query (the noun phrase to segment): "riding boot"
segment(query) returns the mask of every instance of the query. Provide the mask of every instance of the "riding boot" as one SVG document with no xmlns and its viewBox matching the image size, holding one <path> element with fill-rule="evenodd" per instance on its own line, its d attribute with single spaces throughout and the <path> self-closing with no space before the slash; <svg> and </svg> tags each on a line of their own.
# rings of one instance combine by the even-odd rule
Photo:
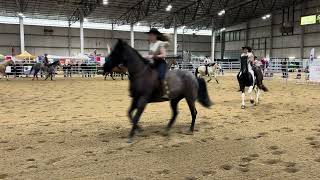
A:
<svg viewBox="0 0 320 180">
<path fill-rule="evenodd" d="M 169 91 L 168 86 L 166 81 L 164 80 L 160 80 L 160 91 L 161 97 L 165 99 L 169 99 L 169 95 L 168 97 Z"/>
</svg>

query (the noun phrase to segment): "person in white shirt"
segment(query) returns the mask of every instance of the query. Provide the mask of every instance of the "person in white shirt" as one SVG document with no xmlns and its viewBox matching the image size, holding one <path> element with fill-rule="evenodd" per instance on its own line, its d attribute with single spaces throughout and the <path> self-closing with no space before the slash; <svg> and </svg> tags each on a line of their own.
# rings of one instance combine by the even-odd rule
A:
<svg viewBox="0 0 320 180">
<path fill-rule="evenodd" d="M 148 33 L 147 32 L 149 41 L 150 41 L 149 54 L 146 58 L 152 61 L 153 61 L 154 65 L 157 70 L 158 74 L 158 78 L 160 82 L 160 87 L 163 92 L 160 93 L 165 96 L 164 89 L 164 82 L 165 76 L 167 69 L 167 65 L 165 59 L 167 55 L 167 49 L 169 45 L 169 38 L 161 33 L 155 28 L 151 28 L 149 32 Z"/>
</svg>

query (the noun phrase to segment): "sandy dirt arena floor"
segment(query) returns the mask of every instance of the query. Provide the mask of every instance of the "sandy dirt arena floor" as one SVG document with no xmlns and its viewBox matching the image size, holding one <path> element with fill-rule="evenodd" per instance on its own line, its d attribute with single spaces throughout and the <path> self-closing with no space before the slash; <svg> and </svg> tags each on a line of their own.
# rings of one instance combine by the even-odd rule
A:
<svg viewBox="0 0 320 180">
<path fill-rule="evenodd" d="M 235 77 L 220 77 L 221 84 L 209 83 L 208 87 L 211 98 L 216 104 L 210 109 L 206 109 L 197 104 L 198 114 L 195 133 L 191 136 L 185 133 L 190 126 L 191 118 L 186 102 L 182 101 L 179 107 L 180 113 L 169 138 L 162 135 L 171 115 L 169 103 L 149 104 L 140 122 L 145 130 L 136 136 L 134 144 L 128 144 L 126 138 L 131 127 L 126 114 L 130 101 L 128 94 L 128 80 L 105 81 L 101 78 L 89 79 L 74 78 L 70 79 L 58 79 L 54 81 L 32 81 L 30 79 L 0 80 L 0 179 L 131 179 L 144 180 L 159 179 L 187 180 L 200 179 L 262 179 L 283 180 L 320 179 L 320 86 L 297 85 L 293 83 L 286 84 L 279 81 L 264 81 L 271 92 L 262 94 L 260 105 L 255 107 L 248 104 L 247 110 L 241 110 L 241 99 Z"/>
</svg>

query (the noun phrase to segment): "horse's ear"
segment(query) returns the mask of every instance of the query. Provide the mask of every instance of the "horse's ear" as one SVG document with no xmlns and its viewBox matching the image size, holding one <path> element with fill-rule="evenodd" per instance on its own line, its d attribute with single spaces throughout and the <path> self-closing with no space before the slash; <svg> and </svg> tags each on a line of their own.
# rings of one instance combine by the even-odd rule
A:
<svg viewBox="0 0 320 180">
<path fill-rule="evenodd" d="M 118 44 L 122 44 L 121 45 L 125 42 L 121 39 L 118 39 Z"/>
</svg>

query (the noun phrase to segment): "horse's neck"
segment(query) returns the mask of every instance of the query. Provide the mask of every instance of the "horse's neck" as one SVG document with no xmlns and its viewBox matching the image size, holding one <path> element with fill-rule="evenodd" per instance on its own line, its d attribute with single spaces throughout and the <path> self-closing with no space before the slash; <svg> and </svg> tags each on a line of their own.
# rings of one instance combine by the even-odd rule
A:
<svg viewBox="0 0 320 180">
<path fill-rule="evenodd" d="M 10 61 L 8 61 L 3 64 L 5 67 L 10 66 L 8 65 L 12 62 Z"/>
<path fill-rule="evenodd" d="M 133 76 L 141 72 L 145 68 L 149 65 L 145 63 L 144 60 L 140 54 L 131 47 L 129 45 L 129 48 L 127 48 L 127 53 L 131 55 L 130 57 L 131 58 L 127 60 L 128 66 L 128 70 L 129 74 Z"/>
</svg>

